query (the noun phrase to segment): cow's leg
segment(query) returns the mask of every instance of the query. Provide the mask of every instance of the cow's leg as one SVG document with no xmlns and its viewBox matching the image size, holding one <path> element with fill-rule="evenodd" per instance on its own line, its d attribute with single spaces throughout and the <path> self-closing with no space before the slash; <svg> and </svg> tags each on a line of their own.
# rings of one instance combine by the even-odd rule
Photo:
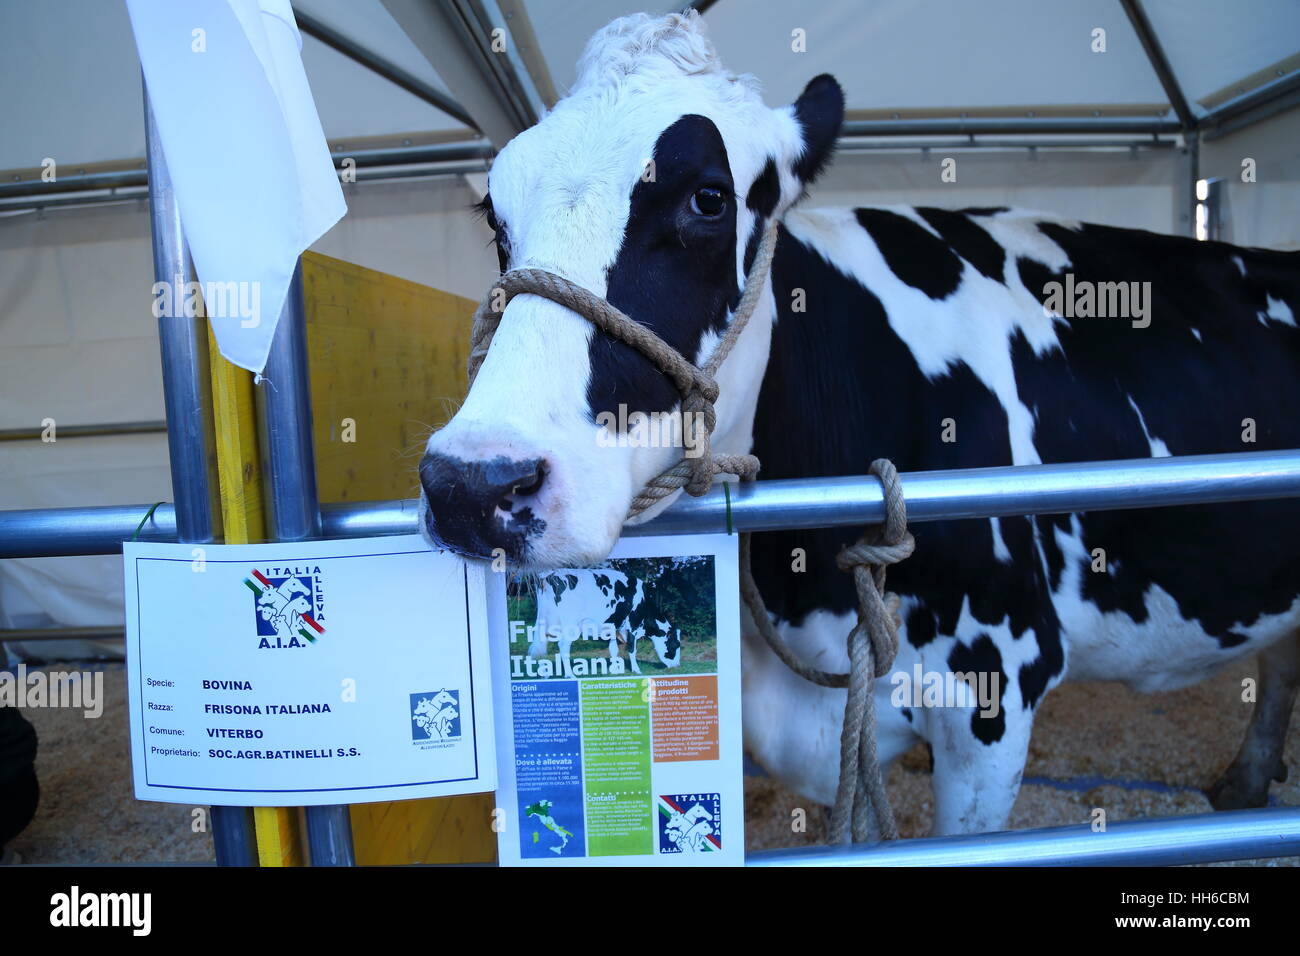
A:
<svg viewBox="0 0 1300 956">
<path fill-rule="evenodd" d="M 1233 761 L 1206 793 L 1215 809 L 1222 810 L 1267 806 L 1269 785 L 1272 780 L 1285 781 L 1287 771 L 1283 755 L 1291 715 L 1300 685 L 1300 635 L 1292 635 L 1262 650 L 1258 658 L 1259 676 L 1258 691 L 1251 719 L 1241 746 Z"/>
<path fill-rule="evenodd" d="M 746 748 L 763 768 L 804 798 L 829 807 L 835 800 L 839 775 L 841 734 L 847 694 L 843 688 L 829 688 L 808 682 L 780 661 L 754 627 L 747 608 L 742 605 L 742 633 L 744 640 L 742 683 L 744 740 Z M 777 624 L 778 632 L 797 657 L 825 671 L 846 672 L 848 663 L 845 639 L 856 615 L 816 611 L 800 625 Z M 884 769 L 916 742 L 919 731 L 905 709 L 891 704 L 893 681 L 887 677 L 875 681 L 876 741 L 879 764 Z M 917 651 L 903 641 L 895 662 L 895 670 L 911 671 Z"/>
<path fill-rule="evenodd" d="M 638 632 L 631 632 L 628 636 L 628 651 L 632 672 L 639 675 L 641 673 L 637 656 L 637 648 L 639 637 Z"/>
<path fill-rule="evenodd" d="M 931 833 L 936 836 L 997 831 L 1005 828 L 1020 787 L 1032 726 L 1033 711 L 1021 709 L 1018 702 L 1004 711 L 1005 725 L 999 728 L 995 719 L 978 716 L 977 710 L 969 707 L 924 707 L 925 735 L 932 748 L 935 815 Z"/>
<path fill-rule="evenodd" d="M 619 642 L 617 634 L 615 633 L 607 639 L 608 654 L 610 659 L 611 672 L 614 670 L 613 665 L 615 661 L 619 660 L 620 656 Z"/>
<path fill-rule="evenodd" d="M 573 677 L 571 658 L 571 648 L 574 642 L 574 638 L 566 635 L 559 639 L 559 645 L 562 675 L 566 677 Z"/>
</svg>

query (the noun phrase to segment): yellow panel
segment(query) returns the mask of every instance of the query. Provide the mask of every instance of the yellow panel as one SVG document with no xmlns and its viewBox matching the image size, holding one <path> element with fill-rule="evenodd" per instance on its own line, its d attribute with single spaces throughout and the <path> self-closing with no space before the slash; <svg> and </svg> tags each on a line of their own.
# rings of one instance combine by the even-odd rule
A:
<svg viewBox="0 0 1300 956">
<path fill-rule="evenodd" d="M 357 501 L 415 497 L 418 493 L 417 465 L 429 433 L 451 417 L 465 392 L 469 326 L 475 302 L 312 252 L 302 256 L 319 498 L 323 502 Z M 358 864 L 389 864 L 492 861 L 495 857 L 495 837 L 489 826 L 493 795 L 487 794 L 452 798 L 354 805 L 351 814 Z"/>
<path fill-rule="evenodd" d="M 307 320 L 319 496 L 323 502 L 408 498 L 418 495 L 417 464 L 429 433 L 451 417 L 465 393 L 470 318 L 476 305 L 472 301 L 324 256 L 310 253 L 303 255 L 303 279 Z"/>
<path fill-rule="evenodd" d="M 220 356 L 208 324 L 210 371 L 211 375 L 218 472 L 225 544 L 239 544 L 265 541 L 265 531 L 252 376 Z M 298 866 L 304 863 L 303 832 L 296 808 L 259 808 L 254 809 L 254 820 L 260 865 L 265 866 Z"/>
</svg>

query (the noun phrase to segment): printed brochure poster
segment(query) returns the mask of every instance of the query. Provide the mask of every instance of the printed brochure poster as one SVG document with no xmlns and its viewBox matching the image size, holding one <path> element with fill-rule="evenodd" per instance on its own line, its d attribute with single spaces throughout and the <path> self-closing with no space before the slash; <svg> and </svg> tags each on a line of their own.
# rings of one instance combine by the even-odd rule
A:
<svg viewBox="0 0 1300 956">
<path fill-rule="evenodd" d="M 489 574 L 488 590 L 499 771 L 498 805 L 504 812 L 498 831 L 499 861 L 504 865 L 741 865 L 744 858 L 737 537 L 724 535 L 625 538 L 601 566 L 536 575 Z"/>
<path fill-rule="evenodd" d="M 320 805 L 399 800 L 493 790 L 496 783 L 484 580 L 485 566 L 431 550 L 418 535 L 255 545 L 187 545 L 128 542 L 124 547 L 131 744 L 136 797 L 149 801 L 247 806 Z"/>
</svg>

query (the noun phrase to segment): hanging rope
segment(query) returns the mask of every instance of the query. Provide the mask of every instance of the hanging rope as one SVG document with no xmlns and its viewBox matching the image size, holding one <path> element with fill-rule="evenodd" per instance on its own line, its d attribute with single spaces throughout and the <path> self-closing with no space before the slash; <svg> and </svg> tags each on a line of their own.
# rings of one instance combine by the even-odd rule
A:
<svg viewBox="0 0 1300 956">
<path fill-rule="evenodd" d="M 832 816 L 832 832 L 835 842 L 864 842 L 875 832 L 882 839 L 897 839 L 897 831 L 878 763 L 875 739 L 874 681 L 891 670 L 898 646 L 897 596 L 885 593 L 885 567 L 911 555 L 915 544 L 906 529 L 906 511 L 896 470 L 887 459 L 878 459 L 870 468 L 885 490 L 886 522 L 837 555 L 838 567 L 853 574 L 858 597 L 858 620 L 848 637 L 849 673 L 833 674 L 811 668 L 794 655 L 775 630 L 753 578 L 750 563 L 750 534 L 740 536 L 740 590 L 757 627 L 778 657 L 797 674 L 816 684 L 848 690 L 841 744 L 840 780 Z M 467 371 L 472 386 L 509 302 L 519 294 L 535 294 L 551 300 L 590 320 L 597 328 L 642 353 L 673 383 L 680 395 L 684 430 L 688 423 L 703 425 L 693 434 L 700 456 L 683 459 L 650 480 L 633 499 L 627 518 L 636 517 L 680 488 L 694 496 L 704 495 L 720 473 L 752 481 L 760 467 L 753 455 L 714 455 L 711 444 L 719 389 L 715 376 L 752 316 L 763 292 L 776 245 L 777 223 L 765 230 L 731 323 L 706 362 L 698 368 L 653 332 L 590 291 L 562 277 L 537 268 L 505 272 L 474 313 Z"/>
<path fill-rule="evenodd" d="M 848 636 L 849 673 L 831 673 L 811 667 L 797 657 L 775 630 L 751 572 L 749 535 L 742 535 L 740 569 L 742 594 L 762 636 L 780 660 L 806 680 L 824 687 L 848 688 L 841 738 L 840 777 L 830 825 L 833 843 L 862 842 L 872 839 L 897 840 L 898 834 L 878 760 L 876 745 L 874 693 L 875 679 L 887 675 L 892 668 L 898 647 L 898 597 L 885 591 L 886 567 L 912 555 L 915 541 L 906 528 L 906 508 L 897 471 L 888 459 L 877 459 L 870 468 L 883 487 L 886 517 L 883 525 L 870 529 L 857 543 L 842 550 L 835 561 L 840 569 L 853 574 L 858 601 L 857 621 Z"/>
</svg>

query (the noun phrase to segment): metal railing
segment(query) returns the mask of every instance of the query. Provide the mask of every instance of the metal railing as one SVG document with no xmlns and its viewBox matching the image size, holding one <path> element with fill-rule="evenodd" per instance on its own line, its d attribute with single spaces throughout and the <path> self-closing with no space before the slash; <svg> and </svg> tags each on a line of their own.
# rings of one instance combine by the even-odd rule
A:
<svg viewBox="0 0 1300 956">
<path fill-rule="evenodd" d="M 1140 508 L 1300 497 L 1300 449 L 1229 454 L 907 473 L 900 476 L 910 522 Z M 883 521 L 884 507 L 880 484 L 870 476 L 761 481 L 715 489 L 700 498 L 683 497 L 651 521 L 624 529 L 627 535 L 706 533 L 728 531 L 728 512 L 733 531 L 758 531 L 868 525 Z M 99 507 L 0 511 L 0 558 L 116 553 L 134 533 L 153 504 Z M 322 535 L 327 538 L 417 533 L 417 503 L 414 499 L 321 505 Z M 177 541 L 174 508 L 161 504 L 139 531 L 140 541 Z"/>
<path fill-rule="evenodd" d="M 879 844 L 762 851 L 746 855 L 746 866 L 1136 866 L 1171 866 L 1300 855 L 1300 808 L 1268 808 L 1109 823 L 1104 831 L 1093 831 L 1090 824 L 934 838 L 919 838 Z"/>
</svg>

